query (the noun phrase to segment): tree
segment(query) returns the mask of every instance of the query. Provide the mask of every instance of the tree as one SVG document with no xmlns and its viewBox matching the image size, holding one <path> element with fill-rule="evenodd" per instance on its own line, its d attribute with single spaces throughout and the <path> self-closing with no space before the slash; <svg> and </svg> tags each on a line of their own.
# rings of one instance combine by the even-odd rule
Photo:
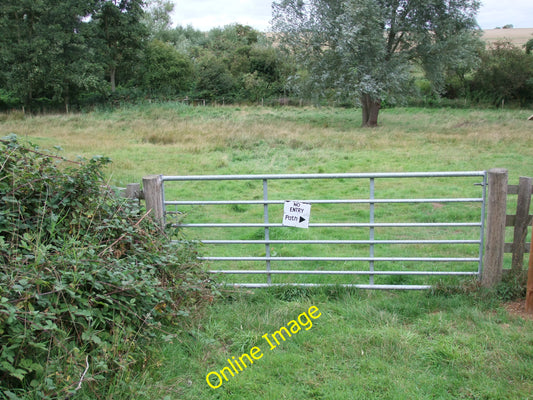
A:
<svg viewBox="0 0 533 400">
<path fill-rule="evenodd" d="M 155 37 L 157 39 L 163 42 L 170 43 L 180 52 L 189 54 L 194 51 L 205 45 L 207 40 L 206 33 L 195 29 L 190 25 L 186 27 L 177 26 L 177 27 L 173 29 L 159 31 Z"/>
<path fill-rule="evenodd" d="M 235 79 L 228 69 L 224 61 L 212 53 L 207 53 L 196 60 L 196 90 L 199 96 L 205 99 L 217 100 L 228 99 L 233 100 L 236 96 L 238 89 Z"/>
<path fill-rule="evenodd" d="M 445 85 L 443 76 L 447 66 L 458 62 L 466 54 L 456 51 L 476 39 L 473 30 L 477 25 L 474 19 L 480 3 L 476 0 L 278 0 L 273 2 L 273 27 L 281 42 L 295 55 L 310 77 L 313 89 L 358 99 L 362 107 L 363 126 L 376 127 L 382 100 L 386 98 L 392 101 L 406 93 L 411 77 L 411 69 L 415 62 L 421 65 L 437 92 Z"/>
<path fill-rule="evenodd" d="M 149 92 L 167 95 L 175 95 L 180 92 L 188 90 L 191 86 L 193 75 L 193 68 L 191 60 L 177 51 L 172 45 L 162 42 L 158 40 L 154 40 L 147 45 L 145 49 L 141 77 L 144 85 Z"/>
<path fill-rule="evenodd" d="M 476 92 L 479 98 L 483 100 L 488 100 L 497 106 L 504 101 L 517 101 L 524 105 L 533 99 L 533 57 L 508 41 L 500 41 L 495 43 L 488 49 L 482 53 L 480 66 L 474 75 L 471 83 L 472 91 Z"/>
<path fill-rule="evenodd" d="M 98 43 L 96 46 L 109 78 L 112 93 L 116 88 L 116 80 L 117 70 L 121 64 L 129 64 L 137 62 L 144 40 L 148 34 L 146 26 L 141 22 L 144 14 L 143 8 L 144 0 L 104 0 L 94 18 L 95 28 L 95 36 Z"/>
<path fill-rule="evenodd" d="M 197 73 L 197 83 L 196 87 L 199 96 L 204 98 L 221 99 L 232 101 L 237 100 L 256 100 L 278 93 L 280 85 L 279 81 L 282 77 L 281 57 L 261 33 L 249 26 L 237 24 L 232 24 L 221 28 L 215 28 L 210 31 L 204 41 L 197 41 L 196 47 L 189 53 L 194 60 Z"/>
<path fill-rule="evenodd" d="M 16 0 L 3 0 L 0 4 L 0 68 L 5 87 L 21 99 L 25 107 L 31 107 L 36 99 L 45 99 L 52 102 L 63 101 L 67 110 L 71 96 L 79 91 L 95 88 L 99 83 L 98 69 L 91 54 L 85 30 L 84 18 L 90 16 L 94 9 L 96 0 L 65 0 L 59 5 L 57 0 L 24 1 Z"/>
<path fill-rule="evenodd" d="M 526 54 L 530 55 L 533 49 L 533 39 L 529 39 L 525 46 Z"/>
<path fill-rule="evenodd" d="M 147 27 L 150 35 L 155 38 L 159 39 L 159 35 L 163 32 L 169 31 L 171 26 L 171 14 L 174 9 L 175 4 L 168 0 L 145 0 L 144 8 L 145 12 L 142 21 Z"/>
</svg>

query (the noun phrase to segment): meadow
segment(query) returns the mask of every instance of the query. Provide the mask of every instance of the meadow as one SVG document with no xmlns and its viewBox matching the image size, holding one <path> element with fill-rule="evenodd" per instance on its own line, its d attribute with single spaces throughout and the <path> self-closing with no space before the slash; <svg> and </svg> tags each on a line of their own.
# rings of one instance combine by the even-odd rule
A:
<svg viewBox="0 0 533 400">
<path fill-rule="evenodd" d="M 532 149 L 532 123 L 526 119 L 531 115 L 531 110 L 490 110 L 398 108 L 381 110 L 379 128 L 369 130 L 360 128 L 360 110 L 319 108 L 205 107 L 192 107 L 170 103 L 131 106 L 115 111 L 103 111 L 80 114 L 42 115 L 23 117 L 18 113 L 1 117 L 0 133 L 5 134 L 12 132 L 45 148 L 62 147 L 61 154 L 66 157 L 105 155 L 114 160 L 109 173 L 111 183 L 120 186 L 140 181 L 143 176 L 151 174 L 186 175 L 217 173 L 222 174 L 377 172 L 483 170 L 495 167 L 508 168 L 510 181 L 533 172 Z"/>
<path fill-rule="evenodd" d="M 533 321 L 509 314 L 500 301 L 506 291 L 505 287 L 492 292 L 479 289 L 474 281 L 466 281 L 456 288 L 445 283 L 430 292 L 365 292 L 334 287 L 321 289 L 287 288 L 248 290 L 221 289 L 221 296 L 189 326 L 167 328 L 167 341 L 155 345 L 147 367 L 120 377 L 134 387 L 138 398 L 185 399 L 430 399 L 527 399 L 533 391 Z M 44 148 L 62 147 L 58 154 L 70 158 L 102 154 L 114 160 L 108 171 L 110 184 L 118 186 L 140 181 L 144 175 L 383 172 L 486 170 L 497 166 L 508 169 L 510 183 L 517 183 L 519 176 L 533 176 L 533 123 L 527 120 L 531 110 L 495 110 L 398 108 L 382 110 L 378 129 L 360 129 L 360 110 L 320 108 L 193 107 L 170 103 L 135 106 L 77 114 L 23 116 L 17 113 L 0 116 L 0 137 L 12 133 Z M 262 336 L 278 330 L 313 305 L 323 313 L 308 331 L 304 329 L 269 351 Z M 262 348 L 264 356 L 214 390 L 206 383 L 206 374 L 228 366 L 227 360 L 249 352 L 254 346 Z M 120 398 L 120 392 L 102 394 L 102 398 Z M 415 186 L 403 188 L 406 192 L 418 190 Z"/>
</svg>

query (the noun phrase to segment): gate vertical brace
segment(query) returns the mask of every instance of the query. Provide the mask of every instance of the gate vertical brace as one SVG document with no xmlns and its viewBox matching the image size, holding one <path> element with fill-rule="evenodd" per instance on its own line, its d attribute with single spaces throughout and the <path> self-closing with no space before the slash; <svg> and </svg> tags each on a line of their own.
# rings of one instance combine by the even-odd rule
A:
<svg viewBox="0 0 533 400">
<path fill-rule="evenodd" d="M 487 179 L 487 173 L 486 171 L 483 177 L 482 190 L 481 221 L 480 234 L 479 256 L 478 271 L 478 278 L 480 281 L 482 276 L 484 247 L 485 227 L 486 211 L 487 189 L 488 184 Z"/>
<path fill-rule="evenodd" d="M 373 242 L 375 237 L 374 226 L 372 225 L 375 220 L 375 203 L 371 202 L 370 204 L 369 221 L 371 225 L 370 226 L 369 238 L 371 242 Z M 375 179 L 370 177 L 370 200 L 375 200 Z M 372 259 L 374 256 L 374 244 L 370 243 L 370 250 L 369 255 Z M 370 260 L 369 263 L 369 268 L 370 272 L 374 272 L 374 261 Z M 370 274 L 369 277 L 369 284 L 374 286 L 374 275 Z"/>
<path fill-rule="evenodd" d="M 265 255 L 267 259 L 266 262 L 267 280 L 267 284 L 271 285 L 271 276 L 270 272 L 271 268 L 270 258 L 271 254 L 270 253 L 269 234 L 269 230 L 268 223 L 269 225 L 268 205 L 267 200 L 268 202 L 268 180 L 263 178 L 263 200 L 265 201 L 264 206 L 264 220 L 265 226 L 264 230 L 265 242 Z"/>
</svg>

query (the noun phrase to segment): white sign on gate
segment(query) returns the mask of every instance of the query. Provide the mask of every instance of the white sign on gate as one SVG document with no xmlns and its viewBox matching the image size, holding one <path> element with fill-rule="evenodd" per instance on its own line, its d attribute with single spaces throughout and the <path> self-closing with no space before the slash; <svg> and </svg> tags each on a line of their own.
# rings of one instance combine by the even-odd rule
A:
<svg viewBox="0 0 533 400">
<path fill-rule="evenodd" d="M 297 201 L 285 201 L 284 206 L 284 211 L 282 225 L 287 226 L 302 228 L 308 228 L 309 224 L 311 204 Z"/>
</svg>

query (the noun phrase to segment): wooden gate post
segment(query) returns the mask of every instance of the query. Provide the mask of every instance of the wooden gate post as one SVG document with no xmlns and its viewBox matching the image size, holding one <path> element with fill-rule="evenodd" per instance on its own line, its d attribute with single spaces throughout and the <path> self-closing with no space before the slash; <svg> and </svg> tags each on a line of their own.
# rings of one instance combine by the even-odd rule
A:
<svg viewBox="0 0 533 400">
<path fill-rule="evenodd" d="M 165 225 L 164 212 L 164 200 L 162 182 L 161 175 L 150 175 L 143 178 L 143 189 L 147 212 L 148 210 L 151 214 L 152 217 L 163 229 Z"/>
<path fill-rule="evenodd" d="M 520 177 L 519 180 L 517 207 L 514 228 L 514 235 L 512 253 L 512 264 L 511 268 L 514 276 L 521 276 L 523 269 L 523 261 L 526 243 L 526 238 L 528 229 L 529 221 L 528 222 L 532 187 L 532 178 L 526 177 Z"/>
<path fill-rule="evenodd" d="M 127 184 L 126 190 L 124 196 L 125 198 L 135 200 L 139 200 L 141 191 L 140 188 L 140 184 L 138 183 L 130 183 L 132 184 Z"/>
<path fill-rule="evenodd" d="M 483 287 L 489 287 L 493 286 L 501 281 L 502 276 L 505 236 L 507 196 L 508 171 L 505 169 L 496 168 L 488 171 L 488 209 L 486 227 L 486 245 L 482 276 L 481 282 Z"/>
<path fill-rule="evenodd" d="M 526 298 L 525 309 L 527 313 L 533 314 L 533 222 L 532 225 L 532 235 L 530 247 L 529 260 L 528 274 L 527 287 Z"/>
</svg>

